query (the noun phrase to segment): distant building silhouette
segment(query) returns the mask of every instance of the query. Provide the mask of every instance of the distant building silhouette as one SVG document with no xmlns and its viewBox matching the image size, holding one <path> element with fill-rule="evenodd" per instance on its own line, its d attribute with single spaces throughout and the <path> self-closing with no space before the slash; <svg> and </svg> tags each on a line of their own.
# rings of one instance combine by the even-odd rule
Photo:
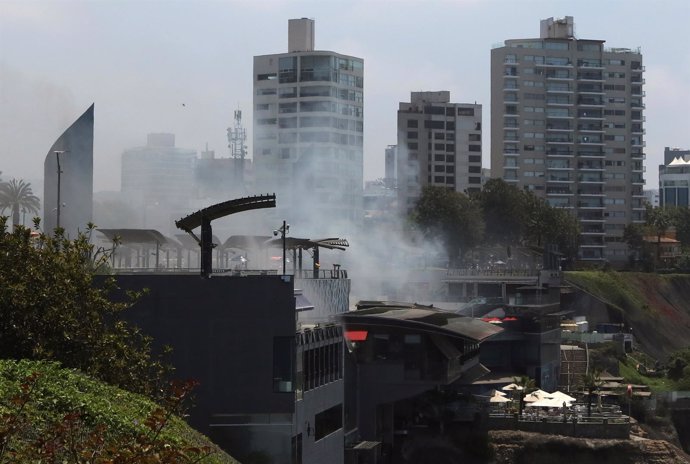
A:
<svg viewBox="0 0 690 464">
<path fill-rule="evenodd" d="M 188 213 L 190 203 L 195 197 L 195 172 L 196 150 L 175 147 L 175 135 L 168 133 L 148 133 L 146 146 L 127 149 L 122 154 L 121 191 L 124 199 L 142 214 L 133 222 L 140 227 L 165 229 L 171 226 L 174 220 Z"/>
<path fill-rule="evenodd" d="M 85 230 L 87 224 L 92 221 L 93 189 L 93 147 L 94 125 L 94 105 L 92 104 L 55 142 L 47 153 L 44 163 L 44 207 L 43 230 L 50 233 L 58 226 L 58 214 L 60 225 L 69 237 L 74 237 L 79 230 Z M 58 157 L 61 171 L 58 175 Z M 60 190 L 58 194 L 58 181 L 60 181 Z M 58 195 L 60 200 L 58 205 Z"/>
</svg>

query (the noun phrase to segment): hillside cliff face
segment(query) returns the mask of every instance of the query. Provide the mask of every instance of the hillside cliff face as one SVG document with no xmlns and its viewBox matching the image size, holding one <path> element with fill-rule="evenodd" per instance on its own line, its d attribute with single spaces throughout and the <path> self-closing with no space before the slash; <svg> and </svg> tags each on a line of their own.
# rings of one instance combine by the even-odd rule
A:
<svg viewBox="0 0 690 464">
<path fill-rule="evenodd" d="M 491 431 L 489 434 L 494 453 L 493 464 L 551 464 L 561 462 L 572 464 L 590 464 L 595 463 L 618 464 L 686 464 L 690 462 L 682 451 L 665 441 L 634 438 L 627 440 L 582 439 L 514 431 Z"/>
<path fill-rule="evenodd" d="M 572 285 L 575 291 L 566 301 L 566 307 L 575 311 L 576 315 L 585 315 L 590 322 L 590 327 L 595 327 L 598 322 L 613 322 L 625 324 L 626 328 L 632 328 L 636 343 L 640 348 L 651 356 L 662 361 L 675 351 L 690 345 L 690 275 L 664 275 L 641 273 L 597 272 L 564 272 L 565 283 Z"/>
</svg>

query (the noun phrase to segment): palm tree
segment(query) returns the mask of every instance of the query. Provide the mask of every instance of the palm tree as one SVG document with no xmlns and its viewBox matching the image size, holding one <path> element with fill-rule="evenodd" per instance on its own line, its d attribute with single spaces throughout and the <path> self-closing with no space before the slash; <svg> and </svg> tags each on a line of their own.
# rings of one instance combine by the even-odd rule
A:
<svg viewBox="0 0 690 464">
<path fill-rule="evenodd" d="M 530 393 L 536 389 L 536 385 L 535 380 L 525 375 L 521 375 L 523 376 L 513 378 L 513 382 L 519 387 L 518 391 L 519 403 L 518 402 L 520 415 L 522 414 L 523 406 L 523 400 L 524 396 Z"/>
<path fill-rule="evenodd" d="M 602 383 L 601 376 L 601 371 L 595 368 L 589 371 L 583 375 L 582 380 L 583 387 L 587 390 L 588 394 L 588 417 L 591 417 L 591 413 L 592 395 L 594 391 L 598 391 L 603 382 Z"/>
<path fill-rule="evenodd" d="M 8 182 L 0 184 L 0 210 L 4 211 L 9 208 L 12 214 L 12 220 L 15 227 L 19 226 L 20 210 L 31 213 L 38 213 L 40 208 L 40 202 L 38 197 L 33 194 L 30 183 L 20 180 L 13 179 Z"/>
</svg>

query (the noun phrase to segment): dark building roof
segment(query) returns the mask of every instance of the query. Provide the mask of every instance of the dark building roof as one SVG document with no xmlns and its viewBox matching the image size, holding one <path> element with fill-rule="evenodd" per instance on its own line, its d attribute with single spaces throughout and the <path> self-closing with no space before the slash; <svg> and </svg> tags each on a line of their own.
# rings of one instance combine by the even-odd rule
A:
<svg viewBox="0 0 690 464">
<path fill-rule="evenodd" d="M 405 304 L 394 306 L 384 304 L 379 306 L 368 306 L 364 309 L 360 309 L 339 315 L 346 326 L 349 324 L 361 326 L 365 325 L 372 326 L 385 326 L 411 330 L 427 332 L 468 339 L 476 342 L 480 342 L 503 331 L 500 327 L 474 318 L 462 316 L 452 313 L 414 304 Z"/>
</svg>

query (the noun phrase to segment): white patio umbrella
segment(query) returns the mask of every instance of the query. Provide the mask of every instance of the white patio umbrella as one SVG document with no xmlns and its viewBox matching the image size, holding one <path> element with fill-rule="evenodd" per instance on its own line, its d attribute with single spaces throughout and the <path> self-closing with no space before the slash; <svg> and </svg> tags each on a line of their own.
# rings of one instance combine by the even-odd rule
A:
<svg viewBox="0 0 690 464">
<path fill-rule="evenodd" d="M 495 396 L 498 395 L 502 396 L 506 396 L 506 393 L 503 392 L 499 390 L 493 389 L 489 392 L 490 397 L 491 396 Z"/>
<path fill-rule="evenodd" d="M 533 407 L 554 408 L 559 408 L 563 407 L 563 400 L 559 400 L 552 398 L 543 398 L 543 399 L 527 404 L 526 407 Z"/>
<path fill-rule="evenodd" d="M 564 393 L 559 391 L 552 392 L 554 393 L 549 394 L 551 398 L 558 399 L 562 402 L 564 401 L 567 403 L 571 403 L 576 401 L 576 398 L 574 398 Z"/>
<path fill-rule="evenodd" d="M 540 400 L 546 398 L 544 395 L 542 395 L 536 391 L 525 396 L 523 400 L 527 403 L 532 403 Z"/>
<path fill-rule="evenodd" d="M 502 397 L 500 393 L 491 397 L 489 401 L 491 403 L 506 403 L 512 401 L 504 396 L 503 395 Z"/>
<path fill-rule="evenodd" d="M 519 391 L 523 390 L 523 387 L 518 385 L 514 383 L 511 383 L 501 388 L 501 390 L 506 391 Z"/>
</svg>

